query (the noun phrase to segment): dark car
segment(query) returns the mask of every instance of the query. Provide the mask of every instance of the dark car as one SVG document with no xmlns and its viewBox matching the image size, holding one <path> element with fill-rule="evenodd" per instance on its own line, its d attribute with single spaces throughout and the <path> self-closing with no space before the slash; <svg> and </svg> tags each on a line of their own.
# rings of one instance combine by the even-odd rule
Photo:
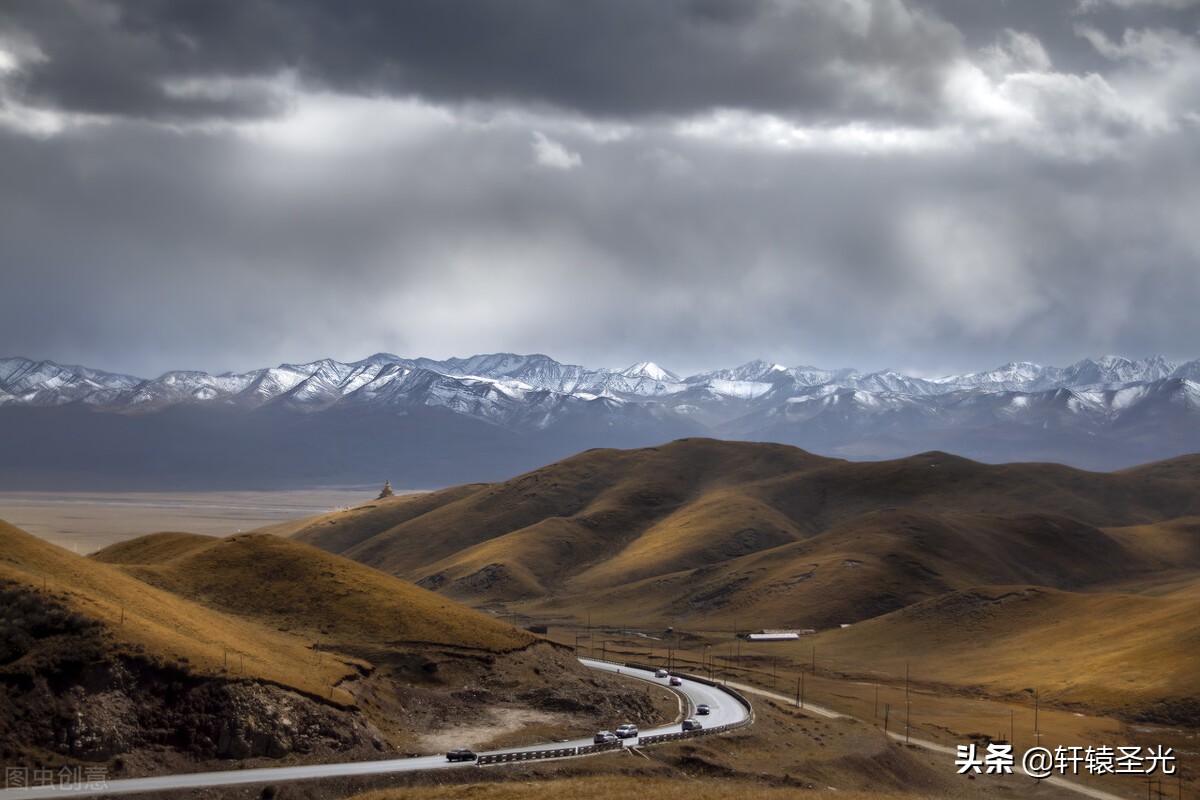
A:
<svg viewBox="0 0 1200 800">
<path fill-rule="evenodd" d="M 682 724 L 682 731 L 692 731 L 701 730 L 703 727 L 699 721 L 693 718 L 689 718 L 684 720 Z"/>
<path fill-rule="evenodd" d="M 457 748 L 446 752 L 447 761 L 475 761 L 478 757 L 474 751 L 466 748 Z"/>
<path fill-rule="evenodd" d="M 595 744 L 606 744 L 619 741 L 618 737 L 610 731 L 605 730 L 596 733 L 593 740 Z"/>
<path fill-rule="evenodd" d="M 682 679 L 677 676 L 671 676 L 669 680 L 669 686 L 681 686 L 683 682 Z"/>
<path fill-rule="evenodd" d="M 696 711 L 697 715 L 710 715 L 710 705 L 702 703 L 697 706 Z"/>
</svg>

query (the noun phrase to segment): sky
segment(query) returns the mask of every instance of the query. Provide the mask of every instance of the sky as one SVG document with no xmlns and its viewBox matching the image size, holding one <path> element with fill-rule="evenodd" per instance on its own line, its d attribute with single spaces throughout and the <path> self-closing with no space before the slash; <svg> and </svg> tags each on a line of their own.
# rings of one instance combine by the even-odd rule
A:
<svg viewBox="0 0 1200 800">
<path fill-rule="evenodd" d="M 150 377 L 169 369 L 240 370 L 330 357 L 349 362 L 379 352 L 438 358 L 493 352 L 544 353 L 564 362 L 618 368 L 647 359 L 684 375 L 762 358 L 792 366 L 892 368 L 927 376 L 987 369 L 1016 359 L 1059 365 L 1106 354 L 1192 359 L 1200 350 L 1200 0 L 406 0 L 4 0 L 0 16 L 0 356 L 43 358 Z"/>
</svg>

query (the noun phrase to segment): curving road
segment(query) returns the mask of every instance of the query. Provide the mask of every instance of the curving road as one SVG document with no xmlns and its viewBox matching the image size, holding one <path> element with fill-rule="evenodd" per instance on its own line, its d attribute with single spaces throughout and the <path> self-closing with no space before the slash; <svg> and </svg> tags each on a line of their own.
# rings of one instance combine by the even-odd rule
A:
<svg viewBox="0 0 1200 800">
<path fill-rule="evenodd" d="M 42 786 L 27 788 L 0 789 L 0 800 L 34 800 L 38 798 L 85 797 L 278 782 L 435 769 L 459 769 L 476 767 L 473 762 L 448 762 L 443 755 L 347 763 L 232 770 L 107 781 L 103 788 L 90 789 L 73 786 Z M 698 703 L 708 703 L 713 711 L 708 717 L 699 717 L 706 728 L 739 721 L 749 716 L 747 710 L 731 696 L 718 688 L 684 680 L 683 685 L 674 688 L 687 704 L 686 716 L 692 716 Z M 589 659 L 579 659 L 587 667 L 633 677 L 669 688 L 667 678 L 656 678 L 652 672 Z M 582 739 L 491 751 L 485 754 L 497 754 L 555 748 L 565 748 L 593 744 L 590 734 Z M 679 723 L 641 731 L 642 736 L 680 731 Z M 613 720 L 610 727 L 614 729 L 628 720 Z M 626 747 L 637 744 L 637 739 L 628 739 L 623 741 Z"/>
</svg>

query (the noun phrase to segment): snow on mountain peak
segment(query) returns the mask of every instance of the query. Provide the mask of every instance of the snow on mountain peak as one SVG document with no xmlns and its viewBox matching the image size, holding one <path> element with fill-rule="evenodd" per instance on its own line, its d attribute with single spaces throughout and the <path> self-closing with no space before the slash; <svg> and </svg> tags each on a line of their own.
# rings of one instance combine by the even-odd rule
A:
<svg viewBox="0 0 1200 800">
<path fill-rule="evenodd" d="M 679 377 L 650 361 L 642 361 L 618 373 L 626 377 L 633 378 L 648 378 L 655 381 L 664 382 L 679 382 Z"/>
<path fill-rule="evenodd" d="M 988 371 L 928 380 L 888 369 L 863 375 L 851 369 L 789 368 L 764 359 L 683 379 L 652 361 L 643 361 L 622 370 L 599 369 L 561 363 L 546 355 L 484 354 L 438 361 L 381 353 L 347 364 L 330 358 L 233 374 L 211 375 L 200 371 L 173 370 L 150 380 L 20 358 L 0 359 L 0 406 L 50 406 L 79 402 L 95 410 L 152 412 L 178 404 L 200 404 L 248 409 L 268 405 L 312 414 L 336 407 L 347 409 L 404 409 L 432 406 L 518 428 L 537 422 L 543 428 L 564 414 L 580 412 L 583 403 L 593 408 L 644 408 L 655 414 L 668 414 L 670 408 L 686 408 L 688 416 L 706 424 L 781 408 L 816 407 L 812 401 L 823 400 L 831 407 L 886 408 L 924 409 L 985 408 L 991 397 L 1008 409 L 1042 415 L 1052 399 L 1069 405 L 1072 413 L 1115 414 L 1148 401 L 1164 382 L 1177 381 L 1193 393 L 1200 376 L 1200 360 L 1177 364 L 1158 356 L 1136 360 L 1113 356 L 1082 360 L 1068 367 L 1045 367 L 1028 361 L 1012 362 Z"/>
</svg>

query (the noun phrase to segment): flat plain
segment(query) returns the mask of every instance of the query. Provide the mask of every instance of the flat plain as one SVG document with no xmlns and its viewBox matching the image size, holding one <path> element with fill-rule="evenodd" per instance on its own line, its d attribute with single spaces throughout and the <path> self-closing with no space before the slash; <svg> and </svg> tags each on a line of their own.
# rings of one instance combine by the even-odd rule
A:
<svg viewBox="0 0 1200 800">
<path fill-rule="evenodd" d="M 307 517 L 362 503 L 374 497 L 379 490 L 362 487 L 267 491 L 151 492 L 104 492 L 0 491 L 0 518 L 23 530 L 81 555 L 91 553 L 110 545 L 146 534 L 163 531 L 182 531 L 218 536 L 229 535 L 299 518 Z"/>
</svg>

